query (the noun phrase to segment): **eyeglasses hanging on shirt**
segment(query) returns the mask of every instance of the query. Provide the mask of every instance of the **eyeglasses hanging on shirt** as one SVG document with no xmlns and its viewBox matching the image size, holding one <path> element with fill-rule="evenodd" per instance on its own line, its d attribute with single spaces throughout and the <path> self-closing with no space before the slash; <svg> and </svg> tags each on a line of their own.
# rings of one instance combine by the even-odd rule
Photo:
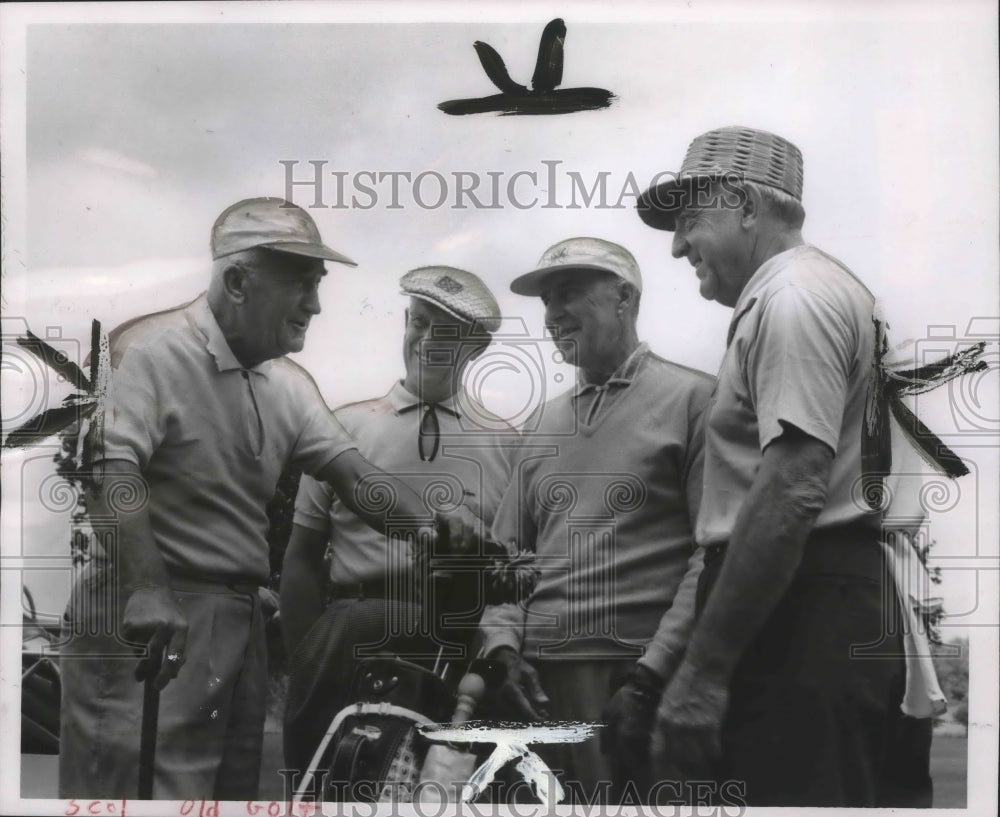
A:
<svg viewBox="0 0 1000 817">
<path fill-rule="evenodd" d="M 404 407 L 399 411 L 404 412 L 418 407 L 421 415 L 419 421 L 417 442 L 419 458 L 424 462 L 433 461 L 439 453 L 441 432 L 438 411 L 456 418 L 460 417 L 460 413 L 453 408 L 437 403 L 426 403 L 423 402 Z"/>
<path fill-rule="evenodd" d="M 438 452 L 440 444 L 440 427 L 434 404 L 423 404 L 418 433 L 418 451 L 421 461 L 425 462 L 434 460 Z"/>
</svg>

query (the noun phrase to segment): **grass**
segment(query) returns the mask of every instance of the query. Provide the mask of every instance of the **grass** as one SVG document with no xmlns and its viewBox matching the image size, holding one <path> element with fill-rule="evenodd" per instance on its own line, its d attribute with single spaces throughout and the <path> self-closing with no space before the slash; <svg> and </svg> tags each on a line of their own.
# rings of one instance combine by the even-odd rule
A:
<svg viewBox="0 0 1000 817">
<path fill-rule="evenodd" d="M 968 759 L 966 735 L 946 735 L 934 734 L 931 750 L 931 771 L 934 787 L 934 800 L 933 804 L 935 808 L 965 808 L 967 804 L 967 767 Z"/>
</svg>

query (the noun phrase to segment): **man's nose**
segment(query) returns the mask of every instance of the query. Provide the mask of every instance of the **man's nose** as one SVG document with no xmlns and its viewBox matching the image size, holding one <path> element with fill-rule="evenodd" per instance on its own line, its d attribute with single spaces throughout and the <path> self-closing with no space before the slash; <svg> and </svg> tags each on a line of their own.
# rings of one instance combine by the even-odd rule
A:
<svg viewBox="0 0 1000 817">
<path fill-rule="evenodd" d="M 544 319 L 547 326 L 555 322 L 563 313 L 563 309 L 561 304 L 557 298 L 550 298 L 545 307 Z"/>
<path fill-rule="evenodd" d="M 674 232 L 672 242 L 672 255 L 676 258 L 683 258 L 687 253 L 689 248 L 688 243 L 682 228 L 678 225 Z"/>
<path fill-rule="evenodd" d="M 318 287 L 312 287 L 305 296 L 302 306 L 304 310 L 313 315 L 319 314 L 321 311 L 321 305 L 318 291 Z"/>
</svg>

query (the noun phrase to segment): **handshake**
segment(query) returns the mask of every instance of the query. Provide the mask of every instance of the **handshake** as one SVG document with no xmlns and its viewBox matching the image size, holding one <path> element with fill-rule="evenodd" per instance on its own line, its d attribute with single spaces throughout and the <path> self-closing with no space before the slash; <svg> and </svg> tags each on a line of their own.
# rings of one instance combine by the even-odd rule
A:
<svg viewBox="0 0 1000 817">
<path fill-rule="evenodd" d="M 535 565 L 534 553 L 521 549 L 515 545 L 508 547 L 485 537 L 482 532 L 484 523 L 463 507 L 458 512 L 446 515 L 438 513 L 435 517 L 432 535 L 426 535 L 427 528 L 418 529 L 411 552 L 418 574 L 436 577 L 477 573 L 484 576 L 484 602 L 488 605 L 517 603 L 527 598 L 534 589 L 539 573 Z"/>
</svg>

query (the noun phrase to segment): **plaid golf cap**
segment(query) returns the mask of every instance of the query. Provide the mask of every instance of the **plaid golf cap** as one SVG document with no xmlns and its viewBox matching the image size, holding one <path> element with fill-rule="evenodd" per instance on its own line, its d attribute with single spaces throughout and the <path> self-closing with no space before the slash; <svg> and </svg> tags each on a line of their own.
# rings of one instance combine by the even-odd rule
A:
<svg viewBox="0 0 1000 817">
<path fill-rule="evenodd" d="M 357 266 L 356 262 L 325 245 L 311 216 L 303 209 L 281 198 L 262 197 L 243 200 L 229 207 L 217 218 L 211 233 L 211 249 L 214 260 L 234 253 L 258 247 Z"/>
<path fill-rule="evenodd" d="M 774 187 L 801 201 L 803 178 L 803 162 L 801 152 L 794 144 L 775 134 L 751 128 L 734 126 L 712 130 L 697 137 L 691 142 L 679 172 L 666 181 L 649 188 L 640 198 L 637 205 L 640 218 L 650 227 L 671 231 L 675 229 L 676 214 L 687 201 L 695 179 L 709 180 L 732 176 L 742 181 L 750 181 Z"/>
<path fill-rule="evenodd" d="M 492 292 L 475 274 L 459 269 L 446 266 L 426 266 L 409 271 L 399 280 L 402 294 L 422 299 L 464 322 L 472 324 L 492 334 L 499 328 L 501 321 L 500 308 Z"/>
<path fill-rule="evenodd" d="M 519 295 L 536 296 L 541 294 L 545 278 L 557 271 L 572 269 L 597 270 L 609 272 L 623 279 L 642 292 L 642 279 L 638 264 L 630 252 L 620 245 L 601 239 L 589 237 L 575 237 L 560 242 L 550 247 L 544 252 L 535 269 L 514 279 L 510 285 L 510 290 Z"/>
</svg>

